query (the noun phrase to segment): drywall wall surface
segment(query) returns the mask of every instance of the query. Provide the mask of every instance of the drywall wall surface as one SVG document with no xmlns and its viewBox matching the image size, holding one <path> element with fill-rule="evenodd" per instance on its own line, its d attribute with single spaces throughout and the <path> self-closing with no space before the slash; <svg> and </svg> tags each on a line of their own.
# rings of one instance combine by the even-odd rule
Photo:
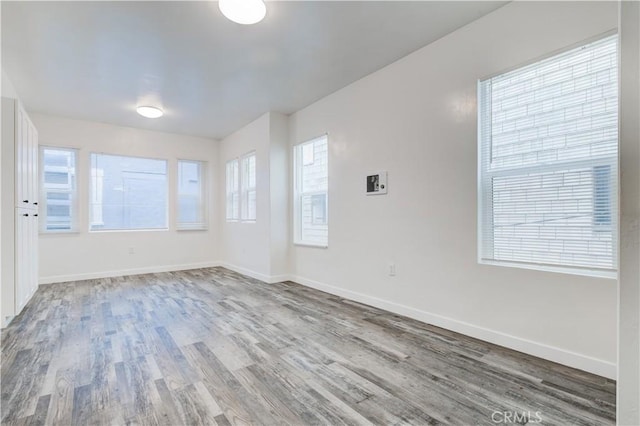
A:
<svg viewBox="0 0 640 426">
<path fill-rule="evenodd" d="M 46 283 L 78 279 L 210 266 L 218 260 L 216 222 L 217 218 L 215 209 L 218 171 L 218 142 L 213 140 L 137 129 L 99 123 L 75 120 L 39 114 L 30 114 L 39 132 L 39 142 L 41 146 L 52 146 L 78 148 L 78 166 L 77 177 L 79 217 L 79 228 L 77 233 L 52 234 L 40 234 L 39 253 L 40 281 Z M 168 215 L 169 226 L 167 230 L 132 231 L 89 231 L 90 155 L 94 152 L 168 160 Z M 208 209 L 208 230 L 180 231 L 176 230 L 176 213 L 177 159 L 199 160 L 207 163 Z"/>
<path fill-rule="evenodd" d="M 290 191 L 289 170 L 291 159 L 288 138 L 288 117 L 278 113 L 270 113 L 270 184 L 271 236 L 270 246 L 271 262 L 271 276 L 285 279 L 290 270 L 289 259 L 289 205 Z"/>
<path fill-rule="evenodd" d="M 17 92 L 10 78 L 2 68 L 1 73 L 1 96 L 14 99 L 19 99 Z"/>
<path fill-rule="evenodd" d="M 0 260 L 0 276 L 2 282 L 0 310 L 0 326 L 5 327 L 14 313 L 14 273 L 13 269 L 15 245 L 14 238 L 15 221 L 14 216 L 14 193 L 15 153 L 13 144 L 14 134 L 13 112 L 15 106 L 13 100 L 20 99 L 16 90 L 10 78 L 2 68 L 1 71 L 0 94 L 3 99 L 0 108 L 10 110 L 3 112 L 0 127 L 0 132 L 2 136 L 2 149 L 0 149 L 0 164 L 2 164 L 0 176 Z"/>
<path fill-rule="evenodd" d="M 323 249 L 291 245 L 292 274 L 297 281 L 532 354 L 611 377 L 616 375 L 616 280 L 477 264 L 477 81 L 617 29 L 617 6 L 615 2 L 513 2 L 290 116 L 290 144 L 296 144 L 328 132 L 329 141 L 329 248 Z M 388 171 L 388 195 L 365 196 L 365 175 L 377 171 Z M 396 266 L 396 276 L 388 276 L 390 263 Z"/>
<path fill-rule="evenodd" d="M 267 282 L 281 281 L 288 278 L 289 264 L 288 236 L 289 168 L 288 116 L 274 112 L 269 112 L 235 132 L 221 141 L 220 150 L 220 170 L 221 174 L 219 194 L 226 198 L 226 179 L 224 174 L 227 162 L 251 152 L 256 152 L 256 186 L 257 208 L 255 221 L 229 220 L 225 219 L 226 199 L 222 202 L 220 208 L 222 221 L 221 258 L 223 265 L 240 272 Z"/>
<path fill-rule="evenodd" d="M 267 281 L 271 274 L 270 245 L 270 174 L 269 170 L 270 152 L 270 114 L 268 113 L 223 139 L 220 144 L 220 157 L 219 161 L 220 175 L 220 180 L 219 192 L 223 198 L 219 208 L 221 222 L 221 259 L 224 265 L 262 280 Z M 232 159 L 241 157 L 249 152 L 256 152 L 256 220 L 252 222 L 234 221 L 226 220 L 225 209 L 226 205 L 225 172 L 226 163 Z"/>
<path fill-rule="evenodd" d="M 619 425 L 640 425 L 640 419 L 640 3 L 636 1 L 621 1 L 620 6 L 620 56 L 621 60 L 620 87 L 620 172 L 621 181 L 620 204 L 621 209 L 620 232 L 619 322 L 619 367 L 618 376 L 617 421 Z"/>
<path fill-rule="evenodd" d="M 14 143 L 15 137 L 15 100 L 11 98 L 2 98 L 1 136 L 2 140 L 0 152 L 0 197 L 0 244 L 0 326 L 6 326 L 15 313 L 15 272 L 14 268 L 15 260 L 15 202 L 14 198 L 15 190 L 15 147 Z"/>
</svg>

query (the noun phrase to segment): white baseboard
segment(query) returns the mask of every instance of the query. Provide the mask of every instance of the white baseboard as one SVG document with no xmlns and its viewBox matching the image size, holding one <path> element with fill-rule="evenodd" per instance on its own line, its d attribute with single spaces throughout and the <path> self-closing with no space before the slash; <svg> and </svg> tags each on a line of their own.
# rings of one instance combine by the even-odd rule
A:
<svg viewBox="0 0 640 426">
<path fill-rule="evenodd" d="M 13 320 L 14 316 L 8 316 L 10 317 L 2 318 L 1 324 L 1 328 L 3 329 L 7 327 L 10 323 Z"/>
<path fill-rule="evenodd" d="M 219 262 L 218 266 L 220 266 L 241 274 L 245 275 L 269 284 L 290 280 L 291 276 L 287 274 L 276 275 L 272 276 L 257 272 L 249 269 L 225 262 Z"/>
<path fill-rule="evenodd" d="M 313 288 L 351 300 L 379 308 L 394 313 L 405 316 L 491 343 L 535 356 L 615 380 L 617 373 L 617 365 L 613 363 L 537 342 L 525 339 L 475 325 L 444 316 L 431 313 L 393 302 L 308 279 L 303 277 L 286 274 L 271 276 L 221 261 L 213 261 L 190 264 L 148 267 L 124 270 L 116 270 L 81 274 L 41 277 L 38 284 L 45 284 L 151 273 L 168 272 L 221 266 L 236 272 L 270 284 L 289 280 Z"/>
<path fill-rule="evenodd" d="M 283 282 L 286 281 L 290 281 L 292 280 L 292 276 L 288 274 L 283 274 L 279 275 L 275 275 L 270 277 L 270 284 Z"/>
<path fill-rule="evenodd" d="M 587 356 L 541 343 L 521 338 L 440 315 L 431 313 L 371 296 L 322 283 L 299 276 L 292 276 L 288 279 L 297 283 L 354 301 L 376 307 L 390 312 L 408 317 L 436 326 L 521 352 L 615 380 L 617 373 L 617 367 L 615 363 Z"/>
<path fill-rule="evenodd" d="M 246 268 L 220 261 L 214 261 L 210 262 L 205 262 L 189 264 L 155 266 L 149 267 L 120 270 L 102 271 L 98 272 L 40 277 L 39 284 L 47 284 L 85 280 L 152 273 L 169 272 L 221 266 L 244 275 L 251 277 L 270 284 L 290 280 L 291 276 L 287 274 L 269 276 Z"/>
<path fill-rule="evenodd" d="M 133 275 L 152 273 L 169 272 L 221 266 L 220 261 L 213 261 L 211 262 L 204 262 L 188 264 L 155 266 L 121 270 L 116 270 L 77 274 L 40 277 L 39 284 L 50 284 L 54 283 L 75 281 Z"/>
</svg>

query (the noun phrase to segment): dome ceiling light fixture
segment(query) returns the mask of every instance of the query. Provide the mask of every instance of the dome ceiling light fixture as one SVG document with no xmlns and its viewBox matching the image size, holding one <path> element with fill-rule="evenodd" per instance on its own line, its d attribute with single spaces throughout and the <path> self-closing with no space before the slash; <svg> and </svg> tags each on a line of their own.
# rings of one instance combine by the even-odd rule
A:
<svg viewBox="0 0 640 426">
<path fill-rule="evenodd" d="M 138 106 L 136 110 L 138 114 L 146 118 L 158 118 L 162 116 L 163 116 L 163 111 L 159 108 L 151 106 Z"/>
<path fill-rule="evenodd" d="M 263 20 L 266 14 L 266 6 L 263 0 L 219 0 L 218 5 L 219 9 L 226 18 L 238 24 L 247 25 L 255 24 Z"/>
</svg>

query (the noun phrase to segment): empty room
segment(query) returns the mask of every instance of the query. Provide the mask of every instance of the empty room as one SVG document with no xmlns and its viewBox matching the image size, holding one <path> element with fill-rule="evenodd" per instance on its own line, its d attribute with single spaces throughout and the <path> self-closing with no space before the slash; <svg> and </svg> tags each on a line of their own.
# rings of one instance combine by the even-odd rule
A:
<svg viewBox="0 0 640 426">
<path fill-rule="evenodd" d="M 640 425 L 640 1 L 327 1 L 323 0 L 87 1 L 4 1 L 0 2 L 1 33 L 0 268 L 1 376 L 0 425 L 534 425 Z"/>
</svg>

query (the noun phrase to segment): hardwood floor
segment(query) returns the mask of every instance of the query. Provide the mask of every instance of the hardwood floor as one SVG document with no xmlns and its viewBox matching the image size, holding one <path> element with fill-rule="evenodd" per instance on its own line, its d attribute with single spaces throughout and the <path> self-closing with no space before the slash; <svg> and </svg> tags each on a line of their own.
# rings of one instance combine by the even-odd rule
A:
<svg viewBox="0 0 640 426">
<path fill-rule="evenodd" d="M 268 285 L 221 268 L 104 279 L 41 286 L 22 314 L 2 333 L 2 424 L 47 424 L 70 425 L 111 424 L 171 425 L 286 424 L 451 424 L 460 425 L 524 423 L 523 419 L 544 424 L 614 424 L 616 382 L 492 345 L 292 283 Z"/>
</svg>

